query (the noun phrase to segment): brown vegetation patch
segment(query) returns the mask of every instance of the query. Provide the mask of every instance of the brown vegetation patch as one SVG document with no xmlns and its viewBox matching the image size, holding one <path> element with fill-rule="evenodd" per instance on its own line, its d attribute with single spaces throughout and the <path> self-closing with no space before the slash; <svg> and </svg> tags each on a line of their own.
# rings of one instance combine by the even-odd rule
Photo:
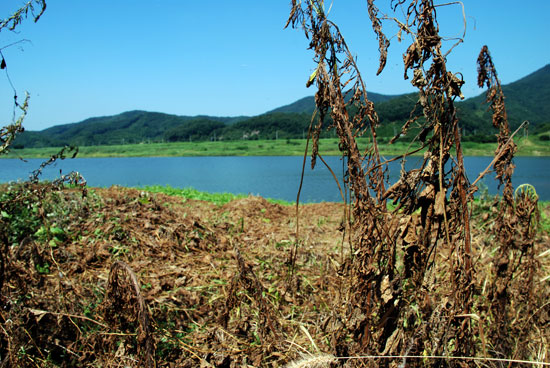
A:
<svg viewBox="0 0 550 368">
<path fill-rule="evenodd" d="M 294 272 L 290 275 L 288 256 L 294 245 L 295 207 L 272 204 L 259 197 L 249 197 L 220 206 L 131 189 L 113 187 L 109 189 L 92 189 L 84 198 L 79 190 L 64 190 L 57 193 L 57 206 L 72 206 L 74 211 L 56 220 L 65 229 L 66 239 L 58 244 L 29 237 L 9 250 L 0 316 L 3 328 L 0 338 L 2 359 L 6 366 L 148 366 L 211 366 L 220 367 L 255 366 L 281 366 L 306 354 L 333 353 L 345 325 L 352 324 L 354 320 L 344 320 L 347 274 L 345 263 L 350 250 L 340 231 L 344 205 L 335 203 L 308 204 L 300 207 L 301 238 Z M 492 229 L 498 210 L 482 209 L 474 219 L 474 262 L 480 272 L 476 284 L 483 286 L 491 273 Z M 429 297 L 421 308 L 433 308 L 433 319 L 446 308 L 444 304 L 429 305 L 436 300 L 448 298 L 448 278 L 437 266 L 430 276 Z M 548 339 L 549 309 L 542 304 L 534 306 L 540 334 L 528 348 Z M 548 233 L 542 232 L 537 237 L 533 249 L 537 255 L 548 249 Z M 539 258 L 540 275 L 550 271 L 549 256 Z M 425 333 L 437 341 L 436 331 L 428 331 L 432 321 L 424 321 Z M 521 284 L 514 282 L 510 294 L 522 293 Z M 416 313 L 411 308 L 409 323 L 418 323 Z M 401 224 L 414 233 L 419 224 Z M 515 306 L 510 312 L 521 314 L 524 307 Z"/>
</svg>

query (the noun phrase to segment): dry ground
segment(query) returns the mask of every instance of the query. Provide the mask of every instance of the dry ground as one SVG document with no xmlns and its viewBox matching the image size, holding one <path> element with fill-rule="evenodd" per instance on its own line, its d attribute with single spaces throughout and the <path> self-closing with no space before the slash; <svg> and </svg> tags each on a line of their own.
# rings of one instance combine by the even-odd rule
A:
<svg viewBox="0 0 550 368">
<path fill-rule="evenodd" d="M 49 199 L 55 204 L 44 216 L 48 223 L 65 230 L 60 236 L 40 240 L 38 235 L 9 250 L 5 281 L 2 289 L 0 318 L 2 325 L 0 336 L 3 366 L 14 364 L 24 367 L 75 366 L 111 367 L 155 365 L 169 367 L 237 367 L 282 366 L 307 354 L 332 353 L 332 334 L 343 322 L 339 317 L 341 294 L 346 288 L 341 277 L 343 261 L 350 251 L 343 231 L 344 205 L 334 203 L 309 204 L 299 207 L 299 241 L 296 242 L 296 207 L 272 204 L 259 197 L 250 197 L 219 206 L 210 203 L 116 187 L 108 189 L 89 189 L 85 198 L 79 190 L 66 190 Z M 478 234 L 486 231 L 491 218 L 479 216 L 475 221 Z M 540 233 L 537 246 L 541 252 L 548 247 L 548 233 Z M 295 267 L 291 267 L 291 253 L 297 248 Z M 131 282 L 135 274 L 137 286 Z"/>
</svg>

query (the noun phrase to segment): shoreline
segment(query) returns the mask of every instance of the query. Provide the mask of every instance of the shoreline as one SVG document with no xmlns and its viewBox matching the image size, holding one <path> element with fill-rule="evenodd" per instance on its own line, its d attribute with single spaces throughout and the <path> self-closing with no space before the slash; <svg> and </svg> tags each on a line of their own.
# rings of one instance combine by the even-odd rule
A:
<svg viewBox="0 0 550 368">
<path fill-rule="evenodd" d="M 303 156 L 306 146 L 306 139 L 283 139 L 279 140 L 216 141 L 210 142 L 141 143 L 120 145 L 86 146 L 79 147 L 78 158 L 107 157 L 193 157 L 208 156 L 212 157 L 221 156 Z M 539 141 L 529 138 L 521 138 L 516 141 L 518 148 L 515 156 L 536 157 L 543 157 L 550 156 L 550 144 L 543 144 Z M 58 153 L 62 147 L 46 147 L 44 148 L 33 148 L 13 149 L 6 155 L 0 156 L 4 158 L 48 158 Z M 486 143 L 462 142 L 464 156 L 493 156 L 496 149 L 496 143 Z M 397 142 L 391 145 L 384 143 L 379 143 L 380 154 L 384 156 L 398 156 L 407 151 L 412 151 L 420 146 L 401 142 Z M 338 148 L 338 140 L 334 138 L 328 138 L 319 140 L 319 152 L 324 156 L 340 156 L 341 153 Z M 370 140 L 366 138 L 359 138 L 357 141 L 361 152 L 367 148 Z M 423 150 L 416 153 L 415 156 L 422 156 Z M 311 151 L 311 143 L 308 148 L 308 155 Z"/>
</svg>

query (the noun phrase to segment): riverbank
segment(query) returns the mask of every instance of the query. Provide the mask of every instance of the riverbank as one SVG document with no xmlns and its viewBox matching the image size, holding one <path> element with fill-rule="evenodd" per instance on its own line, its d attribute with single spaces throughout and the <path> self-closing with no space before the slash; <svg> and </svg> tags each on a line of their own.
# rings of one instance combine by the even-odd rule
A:
<svg viewBox="0 0 550 368">
<path fill-rule="evenodd" d="M 282 139 L 280 140 L 261 140 L 239 141 L 152 143 L 101 146 L 85 146 L 79 147 L 78 157 L 168 157 L 191 156 L 303 156 L 306 145 L 306 139 Z M 518 146 L 517 156 L 550 156 L 550 143 L 530 138 L 521 138 L 515 141 Z M 47 158 L 59 152 L 59 147 L 44 148 L 12 149 L 10 153 L 1 157 L 8 158 Z M 496 148 L 496 143 L 485 143 L 463 142 L 464 153 L 468 156 L 492 156 Z M 391 145 L 386 143 L 379 144 L 381 154 L 387 156 L 394 156 L 402 154 L 407 151 L 413 151 L 420 146 L 416 145 L 409 147 L 407 143 L 398 142 Z M 319 151 L 325 156 L 339 156 L 338 139 L 329 138 L 320 140 Z M 358 139 L 359 148 L 363 150 L 369 145 L 369 139 Z"/>
</svg>

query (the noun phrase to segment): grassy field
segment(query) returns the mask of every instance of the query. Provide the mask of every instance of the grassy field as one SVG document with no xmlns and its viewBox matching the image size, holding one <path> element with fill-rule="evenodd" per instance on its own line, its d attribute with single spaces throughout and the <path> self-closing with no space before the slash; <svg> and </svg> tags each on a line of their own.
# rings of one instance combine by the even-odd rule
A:
<svg viewBox="0 0 550 368">
<path fill-rule="evenodd" d="M 132 157 L 165 156 L 300 156 L 304 154 L 306 140 L 298 139 L 282 140 L 273 140 L 235 141 L 217 142 L 192 142 L 158 143 L 103 146 L 86 146 L 80 147 L 78 157 Z M 516 140 L 519 156 L 550 156 L 550 143 L 542 142 L 535 138 L 523 138 Z M 14 149 L 4 158 L 45 158 L 57 153 L 60 148 L 47 148 Z M 466 155 L 473 156 L 492 156 L 497 144 L 484 144 L 464 141 L 463 145 Z M 405 143 L 398 142 L 392 145 L 386 144 L 380 144 L 380 152 L 384 155 L 391 156 L 414 150 L 417 146 L 408 147 Z M 319 152 L 326 156 L 333 155 L 340 155 L 337 139 L 322 139 L 320 143 Z M 367 148 L 369 140 L 365 139 L 357 139 L 361 148 Z"/>
</svg>

